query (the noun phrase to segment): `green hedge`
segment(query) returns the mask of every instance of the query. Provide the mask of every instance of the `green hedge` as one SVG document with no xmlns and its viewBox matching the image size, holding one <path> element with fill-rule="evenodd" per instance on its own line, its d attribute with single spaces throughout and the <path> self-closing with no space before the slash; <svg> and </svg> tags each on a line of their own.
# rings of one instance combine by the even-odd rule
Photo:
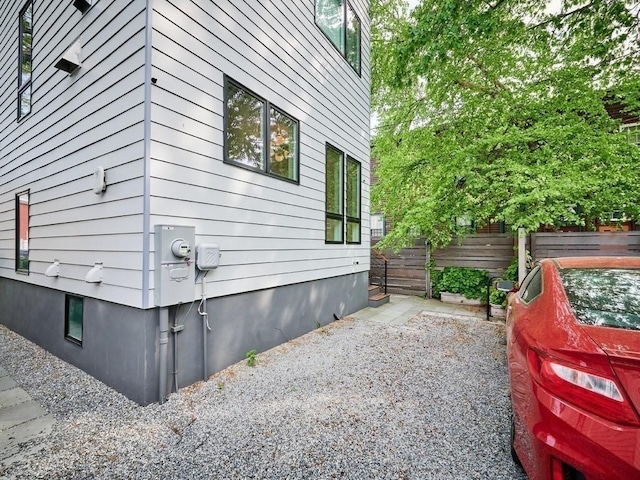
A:
<svg viewBox="0 0 640 480">
<path fill-rule="evenodd" d="M 441 292 L 445 292 L 461 294 L 467 298 L 472 299 L 481 299 L 485 298 L 488 279 L 489 275 L 487 271 L 478 269 L 459 267 L 446 267 L 441 271 L 431 270 L 432 294 L 435 298 L 439 298 Z"/>
</svg>

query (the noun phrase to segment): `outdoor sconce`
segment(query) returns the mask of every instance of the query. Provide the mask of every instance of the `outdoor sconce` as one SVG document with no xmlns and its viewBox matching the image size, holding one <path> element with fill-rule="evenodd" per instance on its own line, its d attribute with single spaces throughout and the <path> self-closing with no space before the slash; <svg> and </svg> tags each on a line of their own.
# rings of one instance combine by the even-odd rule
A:
<svg viewBox="0 0 640 480">
<path fill-rule="evenodd" d="M 73 5 L 76 8 L 83 14 L 90 8 L 92 4 L 92 0 L 74 0 Z"/>
<path fill-rule="evenodd" d="M 72 45 L 56 63 L 54 67 L 70 74 L 74 71 L 81 66 L 80 55 L 81 57 L 81 45 L 79 40 Z"/>
</svg>

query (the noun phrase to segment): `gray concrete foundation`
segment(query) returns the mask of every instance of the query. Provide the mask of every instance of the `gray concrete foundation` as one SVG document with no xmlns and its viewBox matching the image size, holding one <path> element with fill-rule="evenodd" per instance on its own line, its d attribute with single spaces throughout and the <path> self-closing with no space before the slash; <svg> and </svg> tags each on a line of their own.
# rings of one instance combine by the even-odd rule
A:
<svg viewBox="0 0 640 480">
<path fill-rule="evenodd" d="M 177 363 L 178 387 L 182 388 L 204 378 L 204 337 L 207 350 L 207 371 L 210 375 L 244 358 L 249 350 L 264 351 L 367 306 L 368 274 L 364 272 L 355 274 L 222 297 L 207 299 L 210 331 L 203 332 L 203 319 L 198 313 L 199 299 L 194 304 L 169 307 L 169 325 L 184 326 L 177 334 L 169 332 L 167 376 L 167 395 L 175 389 L 174 371 Z M 0 278 L 0 323 L 41 346 L 62 359 L 80 368 L 138 403 L 145 405 L 159 400 L 159 370 L 158 308 L 143 310 L 89 298 L 84 299 L 84 326 L 82 346 L 64 338 L 65 292 Z M 208 295 L 214 295 L 214 285 L 208 285 Z M 174 358 L 175 345 L 179 354 Z"/>
</svg>

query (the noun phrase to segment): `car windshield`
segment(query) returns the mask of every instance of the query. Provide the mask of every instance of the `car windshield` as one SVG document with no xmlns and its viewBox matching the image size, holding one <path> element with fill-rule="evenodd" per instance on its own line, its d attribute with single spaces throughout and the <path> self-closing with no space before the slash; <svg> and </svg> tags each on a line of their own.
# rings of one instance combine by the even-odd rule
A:
<svg viewBox="0 0 640 480">
<path fill-rule="evenodd" d="M 640 269 L 585 268 L 583 269 L 561 269 L 560 273 L 568 299 L 578 320 L 583 324 L 632 329 L 640 329 Z"/>
</svg>

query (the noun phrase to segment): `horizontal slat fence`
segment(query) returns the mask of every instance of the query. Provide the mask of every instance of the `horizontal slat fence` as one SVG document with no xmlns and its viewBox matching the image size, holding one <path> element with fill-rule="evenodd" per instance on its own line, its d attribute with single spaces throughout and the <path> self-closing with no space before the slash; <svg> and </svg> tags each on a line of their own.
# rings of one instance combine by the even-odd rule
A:
<svg viewBox="0 0 640 480">
<path fill-rule="evenodd" d="M 576 256 L 589 256 L 593 255 L 604 256 L 635 256 L 640 255 L 640 231 L 618 232 L 571 232 L 531 233 L 531 253 L 534 260 L 545 258 Z"/>
<path fill-rule="evenodd" d="M 436 268 L 441 269 L 448 266 L 463 267 L 487 270 L 492 276 L 502 274 L 516 254 L 514 247 L 515 243 L 514 237 L 511 233 L 472 234 L 459 240 L 454 239 L 450 245 L 445 248 L 432 250 L 431 254 Z"/>
<path fill-rule="evenodd" d="M 427 273 L 425 267 L 427 259 L 426 243 L 423 237 L 415 241 L 414 247 L 405 248 L 396 253 L 390 250 L 385 250 L 382 252 L 389 261 L 387 269 L 387 293 L 410 295 L 423 295 L 427 289 L 426 277 Z M 377 242 L 371 244 L 374 249 Z"/>
</svg>

